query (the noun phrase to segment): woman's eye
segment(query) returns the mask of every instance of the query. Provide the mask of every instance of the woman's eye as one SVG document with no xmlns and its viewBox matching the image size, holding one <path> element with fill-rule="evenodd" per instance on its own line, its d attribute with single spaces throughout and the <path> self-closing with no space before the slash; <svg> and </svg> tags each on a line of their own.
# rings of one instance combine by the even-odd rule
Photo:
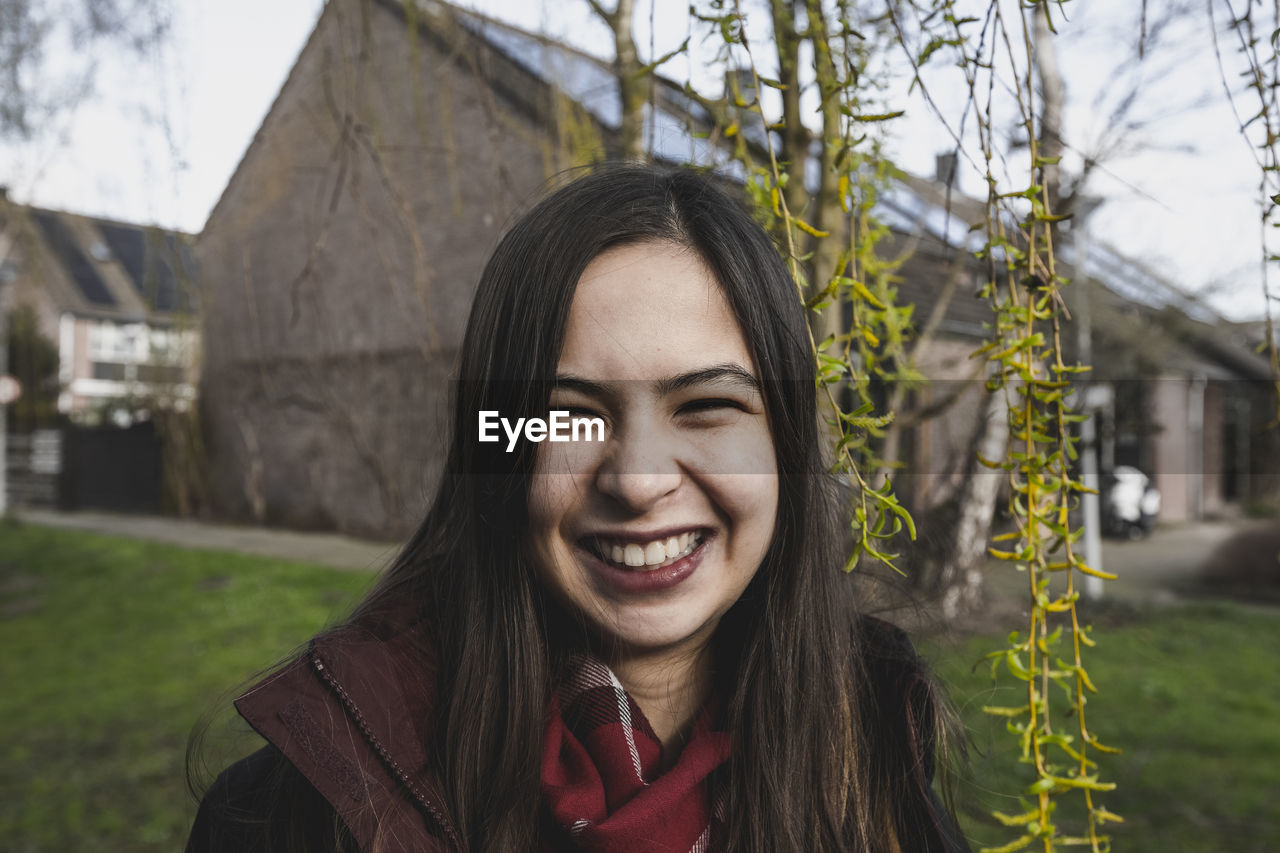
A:
<svg viewBox="0 0 1280 853">
<path fill-rule="evenodd" d="M 680 407 L 679 412 L 683 414 L 694 414 L 713 413 L 719 411 L 746 411 L 745 407 L 740 403 L 731 399 L 708 398 L 687 402 Z"/>
</svg>

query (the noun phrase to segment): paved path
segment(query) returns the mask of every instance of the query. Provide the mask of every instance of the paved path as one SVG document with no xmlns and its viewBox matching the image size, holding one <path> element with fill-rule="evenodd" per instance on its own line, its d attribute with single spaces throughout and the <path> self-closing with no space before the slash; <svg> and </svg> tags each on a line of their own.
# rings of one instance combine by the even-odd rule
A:
<svg viewBox="0 0 1280 853">
<path fill-rule="evenodd" d="M 398 552 L 398 543 L 372 542 L 329 533 L 310 533 L 258 527 L 237 526 L 163 517 L 126 515 L 96 512 L 60 512 L 31 509 L 15 509 L 12 514 L 20 521 L 29 524 L 78 530 L 143 539 L 192 548 L 230 551 L 359 570 L 379 570 Z"/>
<path fill-rule="evenodd" d="M 1118 575 L 1117 579 L 1103 585 L 1118 597 L 1136 599 L 1172 600 L 1179 597 L 1175 590 L 1193 580 L 1214 550 L 1233 535 L 1251 527 L 1264 526 L 1269 523 L 1252 520 L 1232 520 L 1189 523 L 1159 527 L 1145 540 L 1134 542 L 1122 540 L 1104 540 L 1103 557 L 1105 569 Z"/>
<path fill-rule="evenodd" d="M 1179 590 L 1195 577 L 1216 548 L 1236 533 L 1254 527 L 1274 525 L 1274 521 L 1234 519 L 1171 524 L 1159 526 L 1145 539 L 1138 541 L 1103 538 L 1103 569 L 1119 576 L 1102 584 L 1104 597 L 1132 603 L 1171 603 L 1185 597 Z M 1026 576 L 1009 570 L 1010 564 L 992 561 L 988 564 L 987 579 L 998 590 L 1020 596 L 1025 594 Z"/>
</svg>

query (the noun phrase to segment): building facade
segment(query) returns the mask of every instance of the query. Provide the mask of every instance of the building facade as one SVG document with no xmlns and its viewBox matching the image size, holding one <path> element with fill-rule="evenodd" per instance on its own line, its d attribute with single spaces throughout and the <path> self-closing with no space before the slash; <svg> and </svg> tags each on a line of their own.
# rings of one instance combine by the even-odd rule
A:
<svg viewBox="0 0 1280 853">
<path fill-rule="evenodd" d="M 0 198 L 0 305 L 8 315 L 23 309 L 33 312 L 37 334 L 57 349 L 56 395 L 58 412 L 77 423 L 95 424 L 107 419 L 128 423 L 157 406 L 187 408 L 194 399 L 199 335 L 196 317 L 195 268 L 187 236 L 162 229 L 22 205 Z M 26 388 L 26 393 L 50 393 L 50 387 Z"/>
</svg>

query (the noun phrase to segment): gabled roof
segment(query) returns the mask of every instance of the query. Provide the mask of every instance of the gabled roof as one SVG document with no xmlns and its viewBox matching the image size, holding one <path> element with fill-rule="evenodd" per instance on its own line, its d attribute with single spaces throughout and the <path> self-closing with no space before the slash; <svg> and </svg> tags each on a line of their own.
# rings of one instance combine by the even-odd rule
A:
<svg viewBox="0 0 1280 853">
<path fill-rule="evenodd" d="M 97 226 L 111 252 L 125 268 L 138 295 L 145 300 L 153 311 L 164 313 L 188 312 L 194 309 L 192 286 L 195 280 L 196 265 L 187 237 L 175 232 L 97 220 Z"/>
<path fill-rule="evenodd" d="M 437 0 L 420 0 L 417 6 L 431 14 L 450 17 L 492 49 L 501 53 L 539 81 L 560 91 L 585 109 L 603 127 L 615 132 L 621 127 L 622 107 L 615 71 L 610 63 L 551 38 L 526 31 L 489 17 Z M 653 140 L 653 157 L 659 161 L 715 167 L 734 177 L 744 178 L 742 168 L 721 149 L 691 132 L 691 126 L 706 130 L 712 125 L 711 117 L 700 104 L 684 92 L 683 87 L 660 75 L 654 75 L 658 85 L 654 104 L 644 104 L 643 136 Z M 381 0 L 384 4 L 400 10 L 403 6 L 401 0 Z"/>
<path fill-rule="evenodd" d="M 110 316 L 123 320 L 160 319 L 194 311 L 196 266 L 187 235 L 170 230 L 6 202 L 0 221 L 0 229 L 9 233 L 19 257 L 10 274 L 30 278 L 61 311 L 79 315 Z"/>
<path fill-rule="evenodd" d="M 471 71 L 485 75 L 489 85 L 524 112 L 537 114 L 528 89 L 500 79 L 513 71 L 541 85 L 557 89 L 576 102 L 603 128 L 615 132 L 621 125 L 621 101 L 612 64 L 563 43 L 440 0 L 376 0 L 408 25 L 412 21 L 445 44 L 458 37 L 457 27 L 480 48 L 502 58 L 502 65 L 480 60 L 467 65 Z M 1141 263 L 1096 240 L 1089 247 L 1089 271 L 1108 291 L 1111 305 L 1138 305 L 1148 313 L 1172 311 L 1188 320 L 1179 327 L 1247 376 L 1256 374 L 1260 360 L 1251 352 L 1227 354 L 1214 338 L 1223 318 Z M 873 212 L 899 235 L 919 235 L 936 261 L 941 246 L 967 253 L 981 247 L 986 239 L 972 226 L 985 218 L 985 204 L 929 179 L 904 174 L 880 195 Z M 653 140 L 655 160 L 714 167 L 724 176 L 742 181 L 746 173 L 723 149 L 692 132 L 710 130 L 713 116 L 678 84 L 657 74 L 655 104 L 645 104 L 644 135 Z M 980 336 L 990 313 L 967 292 L 958 291 L 946 313 L 955 321 L 943 326 L 961 335 Z M 905 289 L 917 304 L 917 317 L 930 309 L 939 282 L 931 279 L 911 282 Z M 740 131 L 756 145 L 764 145 L 764 127 L 744 121 Z M 1069 240 L 1060 249 L 1060 258 L 1070 265 L 1075 257 Z"/>
</svg>

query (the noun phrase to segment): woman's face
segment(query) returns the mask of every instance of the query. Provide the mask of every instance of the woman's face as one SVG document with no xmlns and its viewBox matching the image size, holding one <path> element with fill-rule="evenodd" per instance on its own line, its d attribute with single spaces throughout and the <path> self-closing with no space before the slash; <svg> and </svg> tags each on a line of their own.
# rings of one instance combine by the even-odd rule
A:
<svg viewBox="0 0 1280 853">
<path fill-rule="evenodd" d="M 598 256 L 581 275 L 572 304 L 550 409 L 605 421 L 604 441 L 542 442 L 529 492 L 530 547 L 543 582 L 572 610 L 584 617 L 601 638 L 633 651 L 695 649 L 703 645 L 758 570 L 773 536 L 778 500 L 776 460 L 757 372 L 741 331 L 718 284 L 696 253 L 672 243 L 648 243 L 615 248 Z"/>
</svg>

